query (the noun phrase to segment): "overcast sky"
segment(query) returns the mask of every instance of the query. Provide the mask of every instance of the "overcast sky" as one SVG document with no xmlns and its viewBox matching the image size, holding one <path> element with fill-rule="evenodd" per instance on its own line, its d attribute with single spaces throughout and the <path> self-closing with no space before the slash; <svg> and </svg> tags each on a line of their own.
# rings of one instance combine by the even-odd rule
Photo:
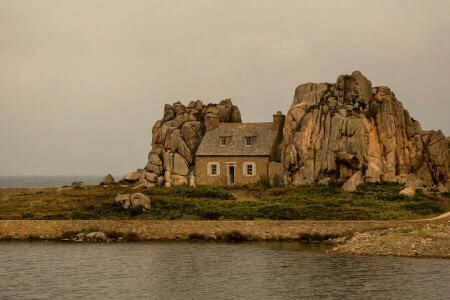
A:
<svg viewBox="0 0 450 300">
<path fill-rule="evenodd" d="M 446 135 L 450 134 L 449 116 L 450 52 L 450 1 L 248 1 L 193 1 L 66 1 L 0 1 L 0 175 L 83 175 L 122 174 L 145 166 L 151 142 L 151 127 L 163 116 L 163 104 L 181 101 L 186 104 L 191 100 L 200 99 L 207 103 L 229 98 L 239 107 L 245 122 L 271 121 L 273 111 L 282 110 L 285 114 L 291 103 L 295 88 L 300 84 L 308 82 L 335 82 L 338 76 L 360 70 L 373 84 L 389 86 L 415 119 L 421 122 L 423 129 L 442 129 Z"/>
</svg>

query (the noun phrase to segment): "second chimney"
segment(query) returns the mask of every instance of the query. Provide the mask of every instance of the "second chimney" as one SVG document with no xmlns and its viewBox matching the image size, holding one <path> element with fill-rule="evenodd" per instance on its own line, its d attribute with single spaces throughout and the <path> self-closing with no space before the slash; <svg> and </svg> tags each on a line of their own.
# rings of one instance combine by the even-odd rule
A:
<svg viewBox="0 0 450 300">
<path fill-rule="evenodd" d="M 273 130 L 276 131 L 282 130 L 282 129 L 284 125 L 285 117 L 282 113 L 281 111 L 277 111 L 277 113 L 273 115 Z"/>
<path fill-rule="evenodd" d="M 218 125 L 219 121 L 219 117 L 215 115 L 210 114 L 205 116 L 205 120 L 206 132 L 209 132 L 213 130 L 216 125 Z"/>
</svg>

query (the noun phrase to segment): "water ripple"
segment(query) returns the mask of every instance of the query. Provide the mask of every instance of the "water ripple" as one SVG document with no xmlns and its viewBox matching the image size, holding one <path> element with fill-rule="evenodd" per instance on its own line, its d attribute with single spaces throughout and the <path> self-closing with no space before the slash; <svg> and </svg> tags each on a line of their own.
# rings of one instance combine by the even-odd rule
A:
<svg viewBox="0 0 450 300">
<path fill-rule="evenodd" d="M 169 242 L 110 244 L 78 244 L 1 242 L 0 247 L 0 299 L 71 299 L 75 298 L 104 299 L 144 298 L 149 299 L 338 299 L 446 299 L 450 293 L 448 284 L 450 277 L 450 260 L 377 257 L 335 257 L 324 254 L 324 245 L 302 245 L 294 243 L 207 243 Z"/>
</svg>

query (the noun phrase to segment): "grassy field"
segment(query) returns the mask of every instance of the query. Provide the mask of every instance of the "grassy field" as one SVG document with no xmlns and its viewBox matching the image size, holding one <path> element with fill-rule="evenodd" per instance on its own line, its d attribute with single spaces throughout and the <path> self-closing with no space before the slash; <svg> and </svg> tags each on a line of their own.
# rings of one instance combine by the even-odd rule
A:
<svg viewBox="0 0 450 300">
<path fill-rule="evenodd" d="M 108 189 L 97 186 L 90 186 L 85 190 L 49 188 L 0 189 L 0 219 L 129 219 L 152 220 L 262 220 L 266 219 L 277 220 L 367 220 L 418 219 L 436 216 L 450 210 L 450 199 L 448 194 L 444 195 L 416 193 L 415 197 L 406 197 L 398 194 L 403 185 L 394 183 L 364 183 L 354 192 L 346 192 L 335 186 L 281 187 L 268 188 L 258 184 L 244 187 L 224 188 L 202 186 L 195 188 L 186 187 L 168 188 L 161 187 L 139 191 L 151 197 L 152 209 L 146 213 L 139 208 L 126 210 L 115 204 L 114 198 L 119 194 L 139 192 L 117 183 Z"/>
</svg>

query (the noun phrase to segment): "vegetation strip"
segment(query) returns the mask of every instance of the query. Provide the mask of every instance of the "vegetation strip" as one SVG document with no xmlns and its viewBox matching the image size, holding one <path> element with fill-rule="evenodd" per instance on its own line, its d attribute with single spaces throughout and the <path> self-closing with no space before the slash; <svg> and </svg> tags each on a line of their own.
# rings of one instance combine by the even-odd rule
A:
<svg viewBox="0 0 450 300">
<path fill-rule="evenodd" d="M 403 220 L 429 218 L 450 210 L 449 194 L 430 193 L 426 194 L 419 191 L 412 197 L 398 194 L 405 186 L 397 183 L 362 183 L 355 192 L 347 192 L 334 185 L 301 186 L 295 187 L 268 187 L 261 183 L 238 187 L 229 188 L 202 186 L 194 188 L 184 186 L 171 188 L 157 187 L 150 189 L 134 190 L 122 182 L 104 187 L 90 186 L 83 190 L 67 188 L 48 188 L 6 189 L 0 190 L 0 219 L 55 220 L 103 220 L 107 219 L 120 220 Z M 151 198 L 151 210 L 145 211 L 140 207 L 125 209 L 113 201 L 118 194 L 128 194 L 142 192 Z"/>
</svg>

